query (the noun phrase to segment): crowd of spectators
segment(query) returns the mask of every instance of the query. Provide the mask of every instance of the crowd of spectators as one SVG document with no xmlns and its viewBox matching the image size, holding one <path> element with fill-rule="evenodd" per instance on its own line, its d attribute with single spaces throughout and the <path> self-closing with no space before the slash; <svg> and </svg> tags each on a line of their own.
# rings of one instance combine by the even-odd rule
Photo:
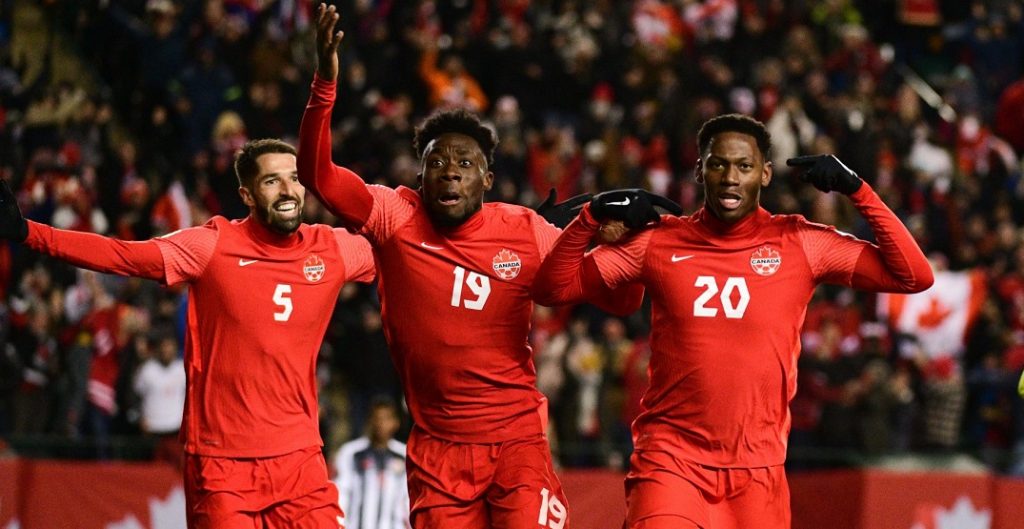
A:
<svg viewBox="0 0 1024 529">
<path fill-rule="evenodd" d="M 977 276 L 979 308 L 963 340 L 940 359 L 920 354 L 922 336 L 896 331 L 877 313 L 878 298 L 839 288 L 820 288 L 807 313 L 798 397 L 793 406 L 793 450 L 827 447 L 862 455 L 970 451 L 998 470 L 1024 474 L 1024 407 L 1012 390 L 1024 360 L 1024 194 L 1020 157 L 1024 150 L 1024 9 L 1017 1 L 545 0 L 338 0 L 344 37 L 334 127 L 335 159 L 375 184 L 413 185 L 412 128 L 434 109 L 462 105 L 483 114 L 500 135 L 490 199 L 533 205 L 553 187 L 563 197 L 617 187 L 644 187 L 671 197 L 693 213 L 703 200 L 694 178 L 696 130 L 704 120 L 723 112 L 743 112 L 764 121 L 773 135 L 775 178 L 763 201 L 775 213 L 798 213 L 870 240 L 866 225 L 842 197 L 822 194 L 790 177 L 784 160 L 799 154 L 835 153 L 872 185 L 910 228 L 937 268 Z M 314 67 L 311 0 L 99 0 L 45 4 L 41 9 L 96 79 L 49 84 L 46 67 L 37 79 L 25 79 L 24 59 L 10 56 L 10 12 L 0 33 L 0 177 L 10 180 L 29 219 L 136 240 L 203 223 L 212 215 L 245 216 L 230 165 L 235 149 L 249 138 L 278 137 L 294 142 Z M 141 433 L 143 404 L 132 380 L 142 364 L 182 330 L 183 293 L 146 282 L 85 274 L 13 245 L 0 250 L 0 437 L 39 434 L 93 439 Z M 645 384 L 647 319 L 643 313 L 617 320 L 588 307 L 537 308 L 533 336 L 539 386 L 551 401 L 553 446 L 562 465 L 621 467 L 629 452 L 629 428 Z M 399 395 L 373 289 L 348 286 L 339 300 L 321 354 L 323 430 L 331 447 L 356 435 L 375 394 Z M 307 221 L 333 222 L 315 200 L 307 200 Z"/>
</svg>

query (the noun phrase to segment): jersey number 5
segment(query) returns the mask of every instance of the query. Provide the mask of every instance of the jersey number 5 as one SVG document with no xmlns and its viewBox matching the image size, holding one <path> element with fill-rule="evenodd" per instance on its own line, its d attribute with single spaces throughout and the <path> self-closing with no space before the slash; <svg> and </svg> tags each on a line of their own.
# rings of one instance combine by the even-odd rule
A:
<svg viewBox="0 0 1024 529">
<path fill-rule="evenodd" d="M 740 277 L 728 277 L 720 291 L 716 277 L 711 276 L 698 276 L 695 281 L 694 286 L 705 289 L 694 301 L 693 308 L 695 317 L 716 317 L 719 309 L 713 306 L 709 306 L 709 302 L 720 292 L 719 301 L 726 318 L 733 319 L 742 318 L 750 300 L 750 294 L 744 278 Z M 735 293 L 738 293 L 738 298 L 734 299 Z"/>
<path fill-rule="evenodd" d="M 288 321 L 293 311 L 293 306 L 291 298 L 289 297 L 292 292 L 291 285 L 283 284 L 278 284 L 275 290 L 272 298 L 275 304 L 282 308 L 273 314 L 275 321 L 283 322 Z"/>
<path fill-rule="evenodd" d="M 468 271 L 460 266 L 456 266 L 454 270 L 454 281 L 451 299 L 451 306 L 456 307 L 463 306 L 468 309 L 475 310 L 482 310 L 491 291 L 489 277 L 472 271 Z M 463 298 L 463 285 L 469 288 L 475 299 Z"/>
</svg>

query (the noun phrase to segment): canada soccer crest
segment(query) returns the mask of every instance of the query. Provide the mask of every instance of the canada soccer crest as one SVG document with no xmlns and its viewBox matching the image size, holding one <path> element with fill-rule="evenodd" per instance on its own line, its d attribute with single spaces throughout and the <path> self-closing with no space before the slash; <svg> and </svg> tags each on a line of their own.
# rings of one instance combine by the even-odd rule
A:
<svg viewBox="0 0 1024 529">
<path fill-rule="evenodd" d="M 762 276 L 769 276 L 775 274 L 781 265 L 781 256 L 778 250 L 766 245 L 760 247 L 751 254 L 750 263 L 753 270 L 758 274 Z"/>
<path fill-rule="evenodd" d="M 303 265 L 303 272 L 306 279 L 311 282 L 317 282 L 324 276 L 325 270 L 325 262 L 317 255 L 312 253 L 305 261 Z"/>
<path fill-rule="evenodd" d="M 511 280 L 519 275 L 521 268 L 521 261 L 518 255 L 507 249 L 502 249 L 499 253 L 495 255 L 492 261 L 493 270 L 501 280 Z"/>
</svg>

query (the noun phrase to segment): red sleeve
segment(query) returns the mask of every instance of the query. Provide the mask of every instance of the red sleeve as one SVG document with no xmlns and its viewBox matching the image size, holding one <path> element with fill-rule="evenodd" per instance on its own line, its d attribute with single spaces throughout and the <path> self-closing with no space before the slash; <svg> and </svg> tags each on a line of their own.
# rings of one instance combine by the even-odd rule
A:
<svg viewBox="0 0 1024 529">
<path fill-rule="evenodd" d="M 300 182 L 316 196 L 334 214 L 349 228 L 360 229 L 369 217 L 374 204 L 373 196 L 367 191 L 364 181 L 355 173 L 348 169 L 335 165 L 331 160 L 332 147 L 330 118 L 335 99 L 336 81 L 325 80 L 315 75 L 311 87 L 311 95 L 301 121 L 297 163 Z"/>
<path fill-rule="evenodd" d="M 598 258 L 603 253 L 615 253 L 614 247 L 600 247 L 588 256 L 585 252 L 600 225 L 591 215 L 587 204 L 576 219 L 563 231 L 545 258 L 532 287 L 532 295 L 535 301 L 543 305 L 553 305 L 575 303 L 587 301 L 608 312 L 619 315 L 627 315 L 638 309 L 642 301 L 643 287 L 625 280 L 612 284 L 606 281 L 600 268 L 602 259 L 614 261 L 614 258 Z M 553 231 L 558 229 L 548 225 Z"/>
<path fill-rule="evenodd" d="M 188 228 L 176 231 L 153 240 L 157 245 L 163 257 L 166 284 L 171 285 L 183 282 L 190 282 L 199 278 L 205 270 L 212 257 L 219 239 L 219 232 L 216 227 L 215 221 L 211 221 L 203 226 Z"/>
<path fill-rule="evenodd" d="M 347 274 L 346 281 L 352 281 L 366 283 L 372 282 L 375 277 L 374 261 L 371 248 L 367 240 L 360 236 L 354 235 L 343 229 L 333 229 L 335 238 L 339 246 L 339 250 L 344 261 Z"/>
<path fill-rule="evenodd" d="M 935 279 L 929 263 L 909 232 L 903 224 L 868 185 L 864 184 L 859 190 L 850 196 L 855 205 L 870 225 L 879 245 L 874 245 L 839 232 L 834 229 L 808 223 L 801 228 L 801 239 L 814 275 L 821 280 L 841 284 L 859 289 L 886 292 L 920 292 L 930 287 Z"/>
<path fill-rule="evenodd" d="M 57 229 L 44 224 L 28 221 L 29 233 L 24 243 L 32 249 L 52 256 L 79 267 L 99 272 L 138 277 L 160 281 L 165 279 L 163 258 L 157 244 L 152 241 L 124 241 L 102 236 L 92 233 Z"/>
</svg>

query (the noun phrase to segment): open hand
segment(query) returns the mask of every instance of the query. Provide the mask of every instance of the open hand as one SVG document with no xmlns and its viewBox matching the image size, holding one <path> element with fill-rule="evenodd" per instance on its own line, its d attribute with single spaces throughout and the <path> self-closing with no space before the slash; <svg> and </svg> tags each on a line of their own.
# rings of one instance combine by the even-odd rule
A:
<svg viewBox="0 0 1024 529">
<path fill-rule="evenodd" d="M 0 239 L 11 240 L 18 242 L 22 242 L 28 237 L 28 228 L 26 220 L 23 217 L 14 195 L 6 182 L 0 179 Z"/>
<path fill-rule="evenodd" d="M 322 3 L 317 7 L 316 18 L 316 47 L 318 58 L 317 74 L 325 80 L 336 80 L 339 71 L 338 49 L 344 35 L 342 31 L 333 31 L 340 17 L 335 6 Z"/>
</svg>

